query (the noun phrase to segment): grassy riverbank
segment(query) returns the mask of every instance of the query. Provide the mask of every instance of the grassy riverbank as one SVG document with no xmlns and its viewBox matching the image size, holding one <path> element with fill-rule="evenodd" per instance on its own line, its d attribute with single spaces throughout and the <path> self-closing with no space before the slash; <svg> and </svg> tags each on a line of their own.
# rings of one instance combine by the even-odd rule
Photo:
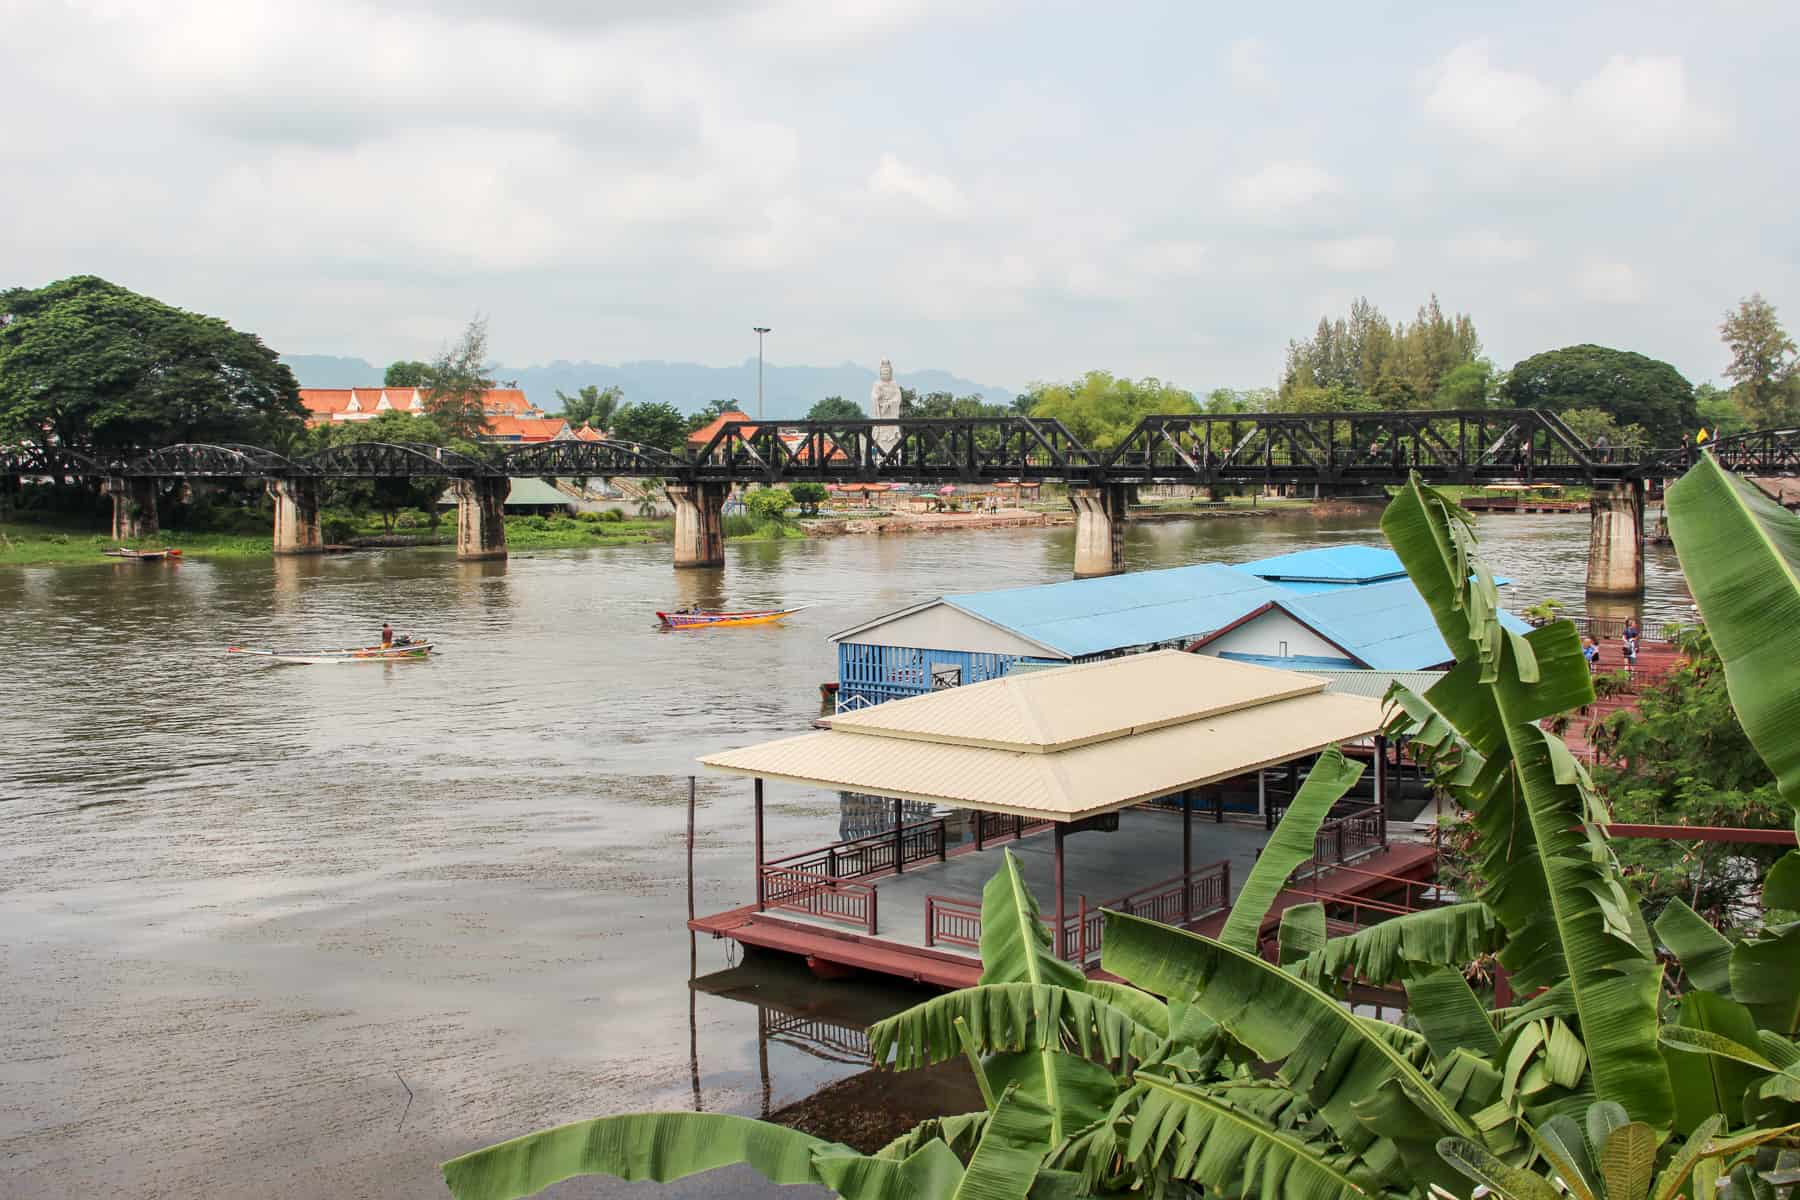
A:
<svg viewBox="0 0 1800 1200">
<path fill-rule="evenodd" d="M 121 543 L 104 530 L 76 524 L 0 522 L 0 567 L 112 563 L 103 552 L 123 545 L 135 549 L 179 548 L 184 559 L 252 559 L 273 557 L 271 536 L 167 529 L 154 536 Z M 670 540 L 673 522 L 668 519 L 628 519 L 602 523 L 564 518 L 510 517 L 507 521 L 508 546 L 514 550 L 537 550 L 628 545 Z M 423 547 L 453 545 L 456 531 L 455 517 L 448 517 L 433 532 L 423 527 L 394 529 L 394 534 L 419 538 Z M 387 534 L 378 518 L 355 527 L 350 540 Z"/>
</svg>

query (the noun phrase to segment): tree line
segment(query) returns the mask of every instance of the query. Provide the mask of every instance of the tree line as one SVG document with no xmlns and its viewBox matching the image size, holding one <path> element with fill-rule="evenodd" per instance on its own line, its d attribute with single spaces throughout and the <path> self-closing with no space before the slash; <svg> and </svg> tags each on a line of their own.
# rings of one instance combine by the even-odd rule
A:
<svg viewBox="0 0 1800 1200">
<path fill-rule="evenodd" d="M 1393 321 L 1362 297 L 1341 317 L 1322 316 L 1310 336 L 1290 341 L 1274 387 L 1214 390 L 1203 397 L 1166 381 L 1091 371 L 1071 381 L 1034 382 L 1009 403 L 902 387 L 903 418 L 979 418 L 1024 415 L 1061 421 L 1082 443 L 1101 451 L 1116 445 L 1146 414 L 1354 411 L 1502 406 L 1553 408 L 1589 441 L 1670 446 L 1705 429 L 1712 436 L 1800 424 L 1800 355 L 1771 303 L 1756 293 L 1726 312 L 1719 330 L 1728 357 L 1727 387 L 1693 386 L 1672 365 L 1632 351 L 1586 344 L 1545 351 L 1501 370 L 1485 354 L 1472 315 L 1445 312 L 1435 294 L 1408 320 Z M 295 451 L 378 435 L 461 446 L 475 453 L 489 426 L 482 399 L 497 384 L 487 363 L 487 322 L 478 316 L 434 360 L 397 360 L 385 370 L 386 386 L 421 388 L 427 413 L 411 423 L 340 422 L 308 430 L 294 374 L 260 338 L 212 317 L 183 310 L 93 276 L 77 276 L 36 288 L 0 290 L 0 441 L 53 444 L 96 455 L 180 442 L 242 442 Z M 556 395 L 562 418 L 624 440 L 679 452 L 691 434 L 738 405 L 735 399 L 714 400 L 691 415 L 664 402 L 630 402 L 617 386 L 592 386 Z M 828 395 L 809 409 L 808 420 L 865 420 L 861 404 Z"/>
</svg>

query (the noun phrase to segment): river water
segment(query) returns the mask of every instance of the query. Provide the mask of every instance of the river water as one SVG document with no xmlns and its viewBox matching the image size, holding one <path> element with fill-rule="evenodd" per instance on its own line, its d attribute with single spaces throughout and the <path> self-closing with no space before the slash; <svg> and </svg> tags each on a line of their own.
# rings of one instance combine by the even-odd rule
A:
<svg viewBox="0 0 1800 1200">
<path fill-rule="evenodd" d="M 462 564 L 430 550 L 307 560 L 7 569 L 0 579 L 0 1197 L 442 1197 L 439 1160 L 543 1125 L 647 1107 L 758 1113 L 802 1097 L 857 1066 L 759 1037 L 757 1007 L 703 994 L 690 1009 L 689 977 L 731 966 L 729 943 L 701 941 L 692 960 L 686 931 L 685 787 L 696 754 L 804 729 L 835 666 L 828 633 L 934 594 L 1068 579 L 1073 531 L 1067 528 L 730 545 L 723 571 L 672 572 L 667 545 L 531 554 L 503 564 Z M 1132 568 L 1247 559 L 1328 542 L 1381 540 L 1371 517 L 1286 517 L 1132 526 L 1126 548 Z M 1514 606 L 1552 595 L 1580 606 L 1586 517 L 1485 517 L 1480 526 L 1495 569 L 1515 577 Z M 699 912 L 743 904 L 751 889 L 748 785 L 702 778 L 695 876 Z M 329 645 L 369 639 L 384 620 L 437 638 L 444 652 L 427 663 L 306 668 L 227 661 L 225 644 Z M 653 629 L 653 609 L 681 603 L 812 606 L 780 626 L 676 635 Z M 799 849 L 836 839 L 839 812 L 832 795 L 772 792 L 770 846 Z M 1645 613 L 1652 625 L 1687 610 L 1672 553 L 1652 547 Z M 598 1186 L 559 1194 L 647 1195 L 641 1187 Z M 746 1194 L 713 1181 L 681 1194 Z"/>
</svg>

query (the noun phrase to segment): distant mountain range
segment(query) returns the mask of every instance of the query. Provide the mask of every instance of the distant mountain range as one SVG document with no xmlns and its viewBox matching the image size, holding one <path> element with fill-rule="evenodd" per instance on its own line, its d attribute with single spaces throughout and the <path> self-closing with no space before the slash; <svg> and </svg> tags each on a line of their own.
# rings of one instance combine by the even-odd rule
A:
<svg viewBox="0 0 1800 1200">
<path fill-rule="evenodd" d="M 663 401 L 685 412 L 696 411 L 715 399 L 736 399 L 744 410 L 755 416 L 757 361 L 751 357 L 740 366 L 714 367 L 691 363 L 655 361 L 629 362 L 615 366 L 597 363 L 556 361 L 547 365 L 519 368 L 497 365 L 491 368 L 496 381 L 516 381 L 534 403 L 552 412 L 557 410 L 556 390 L 573 395 L 584 385 L 619 386 L 627 402 Z M 764 373 L 764 406 L 767 417 L 796 419 L 819 400 L 834 395 L 865 405 L 877 370 L 851 363 L 828 367 L 765 364 Z M 357 358 L 316 355 L 283 356 L 304 387 L 380 386 L 385 368 Z M 898 382 L 921 393 L 946 391 L 959 396 L 980 393 L 991 403 L 1009 403 L 1015 395 L 1010 389 L 977 383 L 938 369 L 896 372 Z"/>
</svg>

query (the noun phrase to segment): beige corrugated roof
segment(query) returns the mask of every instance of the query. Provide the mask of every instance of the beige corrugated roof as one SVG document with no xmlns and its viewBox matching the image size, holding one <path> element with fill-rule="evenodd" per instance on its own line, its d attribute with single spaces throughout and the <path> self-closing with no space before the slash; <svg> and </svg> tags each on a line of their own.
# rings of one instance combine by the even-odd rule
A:
<svg viewBox="0 0 1800 1200">
<path fill-rule="evenodd" d="M 997 679 L 840 714 L 824 722 L 834 730 L 940 743 L 1049 753 L 1267 704 L 1276 700 L 1324 691 L 1324 682 L 1309 675 L 1170 650 Z"/>
<path fill-rule="evenodd" d="M 1382 704 L 1368 698 L 1313 692 L 1049 753 L 831 730 L 806 734 L 706 756 L 699 761 L 714 770 L 969 808 L 1067 821 L 1124 808 L 1142 801 L 1303 757 L 1334 743 L 1371 735 L 1381 727 Z M 1041 678 L 1081 673 L 1081 668 L 1042 673 Z M 1094 665 L 1118 667 L 1128 660 Z"/>
</svg>

